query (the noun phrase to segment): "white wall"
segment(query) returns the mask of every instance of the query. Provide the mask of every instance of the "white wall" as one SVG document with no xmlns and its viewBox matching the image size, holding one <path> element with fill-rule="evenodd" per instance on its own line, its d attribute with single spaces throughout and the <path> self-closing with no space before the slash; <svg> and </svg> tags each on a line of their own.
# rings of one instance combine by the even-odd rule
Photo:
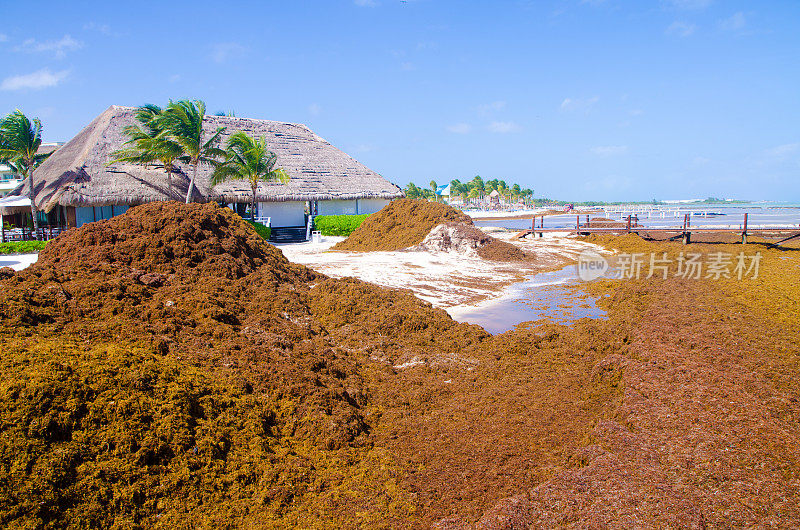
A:
<svg viewBox="0 0 800 530">
<path fill-rule="evenodd" d="M 356 200 L 326 200 L 322 201 L 318 201 L 318 215 L 356 215 L 358 213 L 358 205 Z"/>
<path fill-rule="evenodd" d="M 258 203 L 258 217 L 271 217 L 271 226 L 275 227 L 298 226 L 305 226 L 305 203 L 301 201 L 288 201 L 284 202 L 262 202 Z"/>
<path fill-rule="evenodd" d="M 389 204 L 390 201 L 387 199 L 360 199 L 358 202 L 358 214 L 367 214 L 374 213 L 382 209 Z"/>
</svg>

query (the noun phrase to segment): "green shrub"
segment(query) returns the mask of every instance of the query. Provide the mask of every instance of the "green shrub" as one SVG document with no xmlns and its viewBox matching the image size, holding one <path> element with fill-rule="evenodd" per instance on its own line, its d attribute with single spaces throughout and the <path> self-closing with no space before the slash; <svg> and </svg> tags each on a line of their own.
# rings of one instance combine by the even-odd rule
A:
<svg viewBox="0 0 800 530">
<path fill-rule="evenodd" d="M 253 226 L 257 233 L 264 239 L 269 240 L 271 233 L 271 228 L 263 224 L 255 222 L 249 220 L 245 220 L 252 226 Z"/>
<path fill-rule="evenodd" d="M 348 236 L 362 224 L 369 214 L 361 215 L 322 215 L 314 218 L 315 230 L 320 231 L 322 235 L 331 236 Z"/>
<path fill-rule="evenodd" d="M 0 243 L 0 254 L 7 254 L 30 253 L 41 251 L 45 248 L 47 241 L 17 241 L 13 242 Z"/>
</svg>

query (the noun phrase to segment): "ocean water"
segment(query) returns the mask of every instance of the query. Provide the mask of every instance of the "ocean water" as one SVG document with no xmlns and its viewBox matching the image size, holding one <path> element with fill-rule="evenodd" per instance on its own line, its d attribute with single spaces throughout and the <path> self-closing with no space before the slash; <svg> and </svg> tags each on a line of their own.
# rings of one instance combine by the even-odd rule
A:
<svg viewBox="0 0 800 530">
<path fill-rule="evenodd" d="M 669 207 L 665 210 L 639 211 L 632 215 L 638 215 L 639 224 L 647 227 L 682 228 L 685 213 L 691 215 L 690 226 L 726 228 L 742 228 L 744 220 L 744 213 L 748 213 L 748 227 L 800 228 L 800 206 L 791 204 L 783 205 L 757 203 L 753 204 L 732 206 L 722 205 L 694 206 L 681 206 Z M 545 217 L 544 228 L 555 228 L 574 229 L 576 224 L 576 216 L 580 215 L 582 225 L 586 220 L 586 214 L 569 213 L 567 214 Z M 492 226 L 516 229 L 531 228 L 531 219 L 482 220 L 477 219 L 473 222 L 478 226 Z M 600 210 L 590 214 L 590 218 L 605 217 L 618 221 L 625 221 L 630 212 L 604 212 Z"/>
<path fill-rule="evenodd" d="M 510 330 L 524 322 L 546 319 L 569 325 L 581 318 L 605 318 L 606 312 L 596 305 L 597 298 L 578 296 L 569 287 L 579 282 L 576 267 L 572 265 L 560 270 L 536 274 L 524 281 L 508 287 L 502 297 L 472 308 L 463 308 L 447 310 L 456 321 L 478 324 L 491 334 L 498 334 Z"/>
</svg>

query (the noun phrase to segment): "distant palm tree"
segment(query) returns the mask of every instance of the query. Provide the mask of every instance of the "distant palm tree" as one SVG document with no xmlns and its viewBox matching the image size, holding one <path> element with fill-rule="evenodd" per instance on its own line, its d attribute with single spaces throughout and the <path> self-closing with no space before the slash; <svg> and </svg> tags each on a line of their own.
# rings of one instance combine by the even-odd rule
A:
<svg viewBox="0 0 800 530">
<path fill-rule="evenodd" d="M 50 154 L 38 154 L 41 143 L 42 124 L 38 118 L 34 118 L 32 123 L 19 109 L 0 120 L 0 161 L 5 161 L 20 173 L 23 177 L 28 179 L 29 191 L 29 196 L 31 203 L 31 211 L 34 227 L 34 232 L 38 240 L 38 213 L 34 198 L 34 171 Z"/>
<path fill-rule="evenodd" d="M 515 183 L 511 188 L 512 196 L 514 198 L 518 198 L 520 197 L 522 192 L 521 188 L 519 184 Z"/>
<path fill-rule="evenodd" d="M 438 186 L 435 180 L 431 180 L 429 184 L 431 192 L 433 193 L 431 195 L 434 201 L 438 201 L 439 198 L 436 193 L 437 191 Z"/>
<path fill-rule="evenodd" d="M 485 184 L 482 178 L 478 175 L 473 178 L 471 182 L 473 189 L 477 189 L 479 194 L 477 198 L 482 198 L 484 193 L 486 189 Z"/>
<path fill-rule="evenodd" d="M 218 127 L 207 140 L 204 134 L 203 124 L 206 108 L 205 103 L 199 100 L 193 101 L 184 100 L 176 102 L 170 102 L 156 121 L 157 126 L 182 149 L 180 160 L 192 166 L 192 172 L 186 197 L 186 203 L 191 202 L 196 180 L 197 169 L 200 164 L 218 165 L 218 158 L 225 157 L 225 152 L 217 147 L 221 134 L 226 128 Z"/>
<path fill-rule="evenodd" d="M 183 148 L 161 127 L 160 120 L 164 112 L 158 105 L 148 104 L 137 109 L 135 114 L 138 124 L 125 127 L 124 132 L 129 138 L 123 148 L 112 153 L 113 160 L 109 165 L 118 162 L 130 162 L 143 165 L 147 165 L 158 161 L 163 165 L 166 172 L 169 191 L 172 192 L 172 175 L 175 170 L 175 163 L 179 157 L 183 155 Z"/>
<path fill-rule="evenodd" d="M 212 184 L 216 185 L 229 180 L 246 180 L 250 185 L 252 193 L 251 202 L 251 221 L 255 221 L 255 206 L 258 182 L 288 182 L 290 176 L 282 169 L 274 167 L 277 160 L 277 155 L 268 149 L 265 138 L 255 139 L 243 132 L 237 132 L 230 136 L 226 149 L 224 162 L 216 166 L 211 180 Z"/>
</svg>

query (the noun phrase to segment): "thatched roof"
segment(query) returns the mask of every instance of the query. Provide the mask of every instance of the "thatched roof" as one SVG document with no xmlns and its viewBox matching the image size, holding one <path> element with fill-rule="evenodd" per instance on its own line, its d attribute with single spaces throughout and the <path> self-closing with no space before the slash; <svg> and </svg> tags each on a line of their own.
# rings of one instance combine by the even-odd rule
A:
<svg viewBox="0 0 800 530">
<path fill-rule="evenodd" d="M 76 136 L 57 150 L 35 172 L 35 200 L 39 208 L 49 212 L 56 205 L 72 206 L 133 205 L 155 201 L 179 199 L 185 197 L 191 169 L 184 165 L 179 166 L 177 174 L 172 174 L 173 189 L 170 193 L 165 172 L 161 166 L 141 166 L 122 162 L 109 166 L 112 151 L 120 148 L 127 139 L 122 130 L 134 122 L 134 108 L 112 106 L 95 119 Z M 291 180 L 286 184 L 260 183 L 257 195 L 257 201 L 320 200 L 370 198 L 392 199 L 403 195 L 399 188 L 315 134 L 306 125 L 232 117 L 206 116 L 204 128 L 209 134 L 218 127 L 226 127 L 222 140 L 223 146 L 230 134 L 241 130 L 254 137 L 266 137 L 268 147 L 278 155 L 277 165 L 288 172 Z M 226 183 L 214 187 L 210 185 L 211 167 L 201 166 L 198 170 L 195 195 L 197 201 L 223 200 L 227 202 L 249 202 L 251 195 L 249 185 L 243 181 Z M 12 192 L 17 195 L 27 195 L 27 182 Z"/>
</svg>

